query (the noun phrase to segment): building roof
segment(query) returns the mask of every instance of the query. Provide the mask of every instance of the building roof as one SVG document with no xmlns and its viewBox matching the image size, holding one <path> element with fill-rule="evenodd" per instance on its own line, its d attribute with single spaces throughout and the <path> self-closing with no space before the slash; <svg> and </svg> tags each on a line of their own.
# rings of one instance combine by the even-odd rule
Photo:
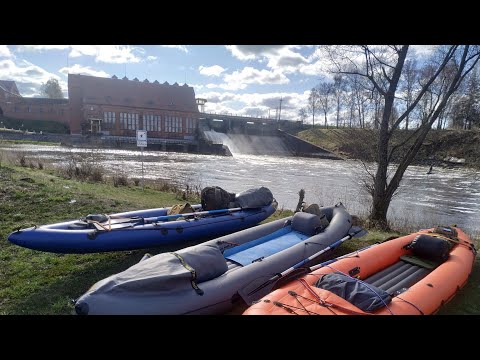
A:
<svg viewBox="0 0 480 360">
<path fill-rule="evenodd" d="M 81 94 L 84 103 L 101 105 L 106 104 L 120 106 L 148 108 L 177 111 L 198 112 L 194 91 L 193 87 L 161 84 L 157 82 L 148 83 L 135 80 L 107 78 L 73 74 L 68 74 L 68 84 L 70 99 L 75 92 Z"/>
<path fill-rule="evenodd" d="M 3 90 L 16 95 L 20 96 L 20 94 L 16 85 L 15 81 L 1 80 L 0 81 L 0 88 L 4 89 Z"/>
<path fill-rule="evenodd" d="M 23 97 L 20 99 L 16 100 L 17 105 L 18 104 L 41 105 L 64 104 L 68 104 L 68 99 L 63 99 L 43 98 Z"/>
</svg>

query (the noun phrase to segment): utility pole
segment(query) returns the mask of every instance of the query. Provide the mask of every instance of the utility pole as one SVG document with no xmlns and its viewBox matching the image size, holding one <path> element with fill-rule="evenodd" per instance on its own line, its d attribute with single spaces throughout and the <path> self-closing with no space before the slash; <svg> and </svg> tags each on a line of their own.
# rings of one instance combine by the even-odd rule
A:
<svg viewBox="0 0 480 360">
<path fill-rule="evenodd" d="M 282 119 L 281 118 L 280 115 L 281 117 L 281 110 L 282 102 L 283 100 L 281 96 L 280 101 L 279 111 L 278 120 Z"/>
</svg>

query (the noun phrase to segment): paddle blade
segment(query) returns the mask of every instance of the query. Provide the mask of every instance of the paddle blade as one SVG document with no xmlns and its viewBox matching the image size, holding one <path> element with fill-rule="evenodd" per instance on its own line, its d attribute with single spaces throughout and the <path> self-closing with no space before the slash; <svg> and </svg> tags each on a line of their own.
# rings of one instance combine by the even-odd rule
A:
<svg viewBox="0 0 480 360">
<path fill-rule="evenodd" d="M 364 236 L 368 234 L 368 232 L 365 228 L 358 226 L 352 226 L 351 229 L 350 234 L 353 234 L 352 238 L 359 238 Z"/>
</svg>

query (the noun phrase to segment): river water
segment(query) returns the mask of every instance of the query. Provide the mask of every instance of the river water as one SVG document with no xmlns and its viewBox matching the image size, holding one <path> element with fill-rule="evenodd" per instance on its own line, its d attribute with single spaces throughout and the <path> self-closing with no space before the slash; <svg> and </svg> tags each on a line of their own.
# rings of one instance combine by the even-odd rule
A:
<svg viewBox="0 0 480 360">
<path fill-rule="evenodd" d="M 340 161 L 309 158 L 234 154 L 234 157 L 228 157 L 169 152 L 143 151 L 144 169 L 145 179 L 162 179 L 182 185 L 188 184 L 202 187 L 209 186 L 219 186 L 230 192 L 238 192 L 251 188 L 264 186 L 270 189 L 279 204 L 279 208 L 295 209 L 298 199 L 298 192 L 302 187 L 305 191 L 306 202 L 327 206 L 342 202 L 351 214 L 365 216 L 369 212 L 370 198 L 363 186 L 363 182 L 366 178 L 366 172 L 363 165 L 355 161 Z M 480 234 L 480 173 L 465 169 L 456 169 L 434 168 L 433 173 L 427 175 L 428 167 L 418 166 L 411 166 L 405 174 L 400 187 L 389 208 L 388 219 L 395 225 L 414 230 L 439 225 L 449 225 L 456 224 L 472 235 Z M 1 145 L 0 150 L 8 152 L 25 152 L 27 156 L 45 159 L 57 165 L 64 163 L 74 154 L 84 153 L 95 156 L 97 161 L 102 164 L 109 173 L 117 173 L 122 172 L 130 177 L 141 178 L 141 153 L 137 151 L 109 149 L 87 149 L 21 144 L 23 145 Z"/>
</svg>

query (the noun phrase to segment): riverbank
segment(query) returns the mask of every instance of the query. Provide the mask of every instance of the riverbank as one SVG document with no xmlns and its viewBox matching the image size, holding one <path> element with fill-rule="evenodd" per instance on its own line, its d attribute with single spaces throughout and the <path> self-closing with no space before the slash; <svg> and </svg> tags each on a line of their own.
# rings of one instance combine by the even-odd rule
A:
<svg viewBox="0 0 480 360">
<path fill-rule="evenodd" d="M 93 283 L 113 273 L 117 273 L 138 262 L 147 251 L 153 254 L 177 249 L 179 247 L 168 247 L 96 254 L 55 254 L 31 250 L 10 244 L 7 240 L 7 235 L 16 228 L 58 222 L 63 220 L 79 218 L 90 213 L 110 213 L 137 209 L 167 206 L 186 201 L 179 193 L 157 190 L 147 186 L 144 191 L 140 185 L 116 186 L 110 182 L 83 182 L 62 178 L 51 170 L 16 166 L 1 164 L 0 171 L 0 260 L 2 264 L 0 271 L 0 314 L 71 314 L 73 310 L 71 300 L 83 294 Z M 480 290 L 478 286 L 480 279 L 480 265 L 478 259 L 468 284 L 441 312 L 447 314 L 480 314 Z M 371 230 L 367 236 L 347 242 L 338 249 L 337 255 L 349 252 L 392 236 L 400 236 L 403 232 L 384 233 Z M 279 211 L 265 221 L 270 221 L 292 215 L 291 211 Z M 186 200 L 193 202 L 199 200 L 193 197 Z M 194 245 L 190 243 L 180 247 Z"/>
<path fill-rule="evenodd" d="M 414 160 L 413 165 L 420 165 L 450 167 L 462 166 L 480 169 L 480 130 L 431 130 Z M 323 129 L 315 128 L 301 131 L 296 135 L 302 139 L 324 148 L 346 158 L 371 162 L 375 161 L 375 146 L 378 130 L 370 129 L 342 128 Z M 407 140 L 414 130 L 398 130 L 391 141 L 393 145 L 404 144 L 398 148 L 396 154 L 402 154 L 411 144 Z M 393 162 L 397 158 L 393 156 Z"/>
</svg>

